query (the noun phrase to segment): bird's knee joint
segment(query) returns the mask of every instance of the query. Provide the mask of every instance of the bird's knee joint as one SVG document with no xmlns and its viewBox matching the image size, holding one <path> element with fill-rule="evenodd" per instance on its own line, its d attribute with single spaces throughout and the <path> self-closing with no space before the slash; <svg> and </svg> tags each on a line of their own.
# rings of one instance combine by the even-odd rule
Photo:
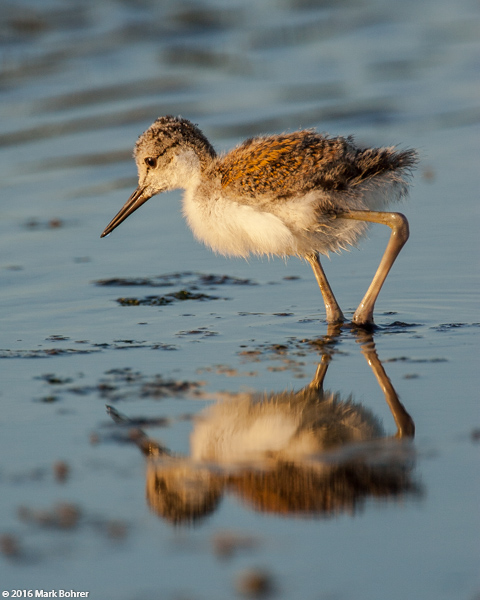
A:
<svg viewBox="0 0 480 600">
<path fill-rule="evenodd" d="M 390 226 L 395 234 L 406 241 L 409 236 L 409 224 L 407 218 L 401 213 L 391 213 Z"/>
</svg>

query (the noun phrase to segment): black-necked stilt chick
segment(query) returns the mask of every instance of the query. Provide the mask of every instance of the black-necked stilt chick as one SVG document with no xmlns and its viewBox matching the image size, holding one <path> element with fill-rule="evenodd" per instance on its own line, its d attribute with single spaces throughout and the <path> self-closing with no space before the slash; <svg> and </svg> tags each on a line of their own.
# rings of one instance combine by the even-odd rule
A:
<svg viewBox="0 0 480 600">
<path fill-rule="evenodd" d="M 311 265 L 325 302 L 327 322 L 332 323 L 344 322 L 344 318 L 320 263 L 319 254 L 327 255 L 356 244 L 365 233 L 370 222 L 388 225 L 392 231 L 385 253 L 367 292 L 353 316 L 353 323 L 357 325 L 373 325 L 374 306 L 381 288 L 395 260 L 409 236 L 408 220 L 399 212 L 383 212 L 388 205 L 406 195 L 409 177 L 418 160 L 415 150 L 396 151 L 394 147 L 358 149 L 351 138 L 323 136 L 312 130 L 250 138 L 226 154 L 217 155 L 213 147 L 197 126 L 180 117 L 166 116 L 158 119 L 139 137 L 134 151 L 139 177 L 139 185 L 124 206 L 102 233 L 103 238 L 151 197 L 162 192 L 179 188 L 184 189 L 183 212 L 196 238 L 223 255 L 247 257 L 250 253 L 283 256 L 294 255 L 305 258 Z"/>
</svg>

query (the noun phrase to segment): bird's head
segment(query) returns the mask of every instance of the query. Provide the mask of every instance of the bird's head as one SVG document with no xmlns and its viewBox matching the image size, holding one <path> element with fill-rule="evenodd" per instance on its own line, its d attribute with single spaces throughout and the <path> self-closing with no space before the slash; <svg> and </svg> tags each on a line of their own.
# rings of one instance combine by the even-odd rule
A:
<svg viewBox="0 0 480 600">
<path fill-rule="evenodd" d="M 198 180 L 201 172 L 216 155 L 215 151 L 198 127 L 187 120 L 180 117 L 165 116 L 158 119 L 138 138 L 134 151 L 134 157 L 137 165 L 139 185 L 119 212 L 102 233 L 101 237 L 106 236 L 151 197 L 162 192 L 180 188 L 187 188 Z"/>
</svg>

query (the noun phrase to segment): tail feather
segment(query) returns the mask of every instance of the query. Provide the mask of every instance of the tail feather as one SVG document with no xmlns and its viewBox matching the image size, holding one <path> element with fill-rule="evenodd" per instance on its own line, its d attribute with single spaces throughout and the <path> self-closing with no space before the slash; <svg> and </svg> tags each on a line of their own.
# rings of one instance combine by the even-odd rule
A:
<svg viewBox="0 0 480 600">
<path fill-rule="evenodd" d="M 410 176 L 418 161 L 418 156 L 415 150 L 409 149 L 402 151 L 396 151 L 394 147 L 386 148 L 375 148 L 359 150 L 355 160 L 355 165 L 357 168 L 357 173 L 351 185 L 358 185 L 364 183 L 373 178 L 383 175 L 390 175 L 390 179 L 394 182 L 406 185 Z"/>
</svg>

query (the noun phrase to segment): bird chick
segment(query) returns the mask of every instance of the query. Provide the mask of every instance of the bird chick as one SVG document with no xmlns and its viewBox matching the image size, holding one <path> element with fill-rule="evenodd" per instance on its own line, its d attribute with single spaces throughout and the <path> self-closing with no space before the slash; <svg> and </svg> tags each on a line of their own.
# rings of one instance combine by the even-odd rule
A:
<svg viewBox="0 0 480 600">
<path fill-rule="evenodd" d="M 398 152 L 394 147 L 357 149 L 352 138 L 329 137 L 310 130 L 250 138 L 226 154 L 218 155 L 208 140 L 196 125 L 181 117 L 165 116 L 158 119 L 140 136 L 135 146 L 134 153 L 138 171 L 139 185 L 127 202 L 103 232 L 102 237 L 107 235 L 150 198 L 165 191 L 180 188 L 184 190 L 183 213 L 196 238 L 216 252 L 229 256 L 274 255 L 285 257 L 293 255 L 306 259 L 311 265 L 323 296 L 328 323 L 344 322 L 344 316 L 329 285 L 318 254 L 327 255 L 357 244 L 371 223 L 386 224 L 393 231 L 379 267 L 366 294 L 353 317 L 353 323 L 362 326 L 372 325 L 375 301 L 394 262 L 409 235 L 408 220 L 401 213 L 384 211 L 390 203 L 397 201 L 407 194 L 409 177 L 417 161 L 416 151 L 409 149 Z"/>
</svg>

